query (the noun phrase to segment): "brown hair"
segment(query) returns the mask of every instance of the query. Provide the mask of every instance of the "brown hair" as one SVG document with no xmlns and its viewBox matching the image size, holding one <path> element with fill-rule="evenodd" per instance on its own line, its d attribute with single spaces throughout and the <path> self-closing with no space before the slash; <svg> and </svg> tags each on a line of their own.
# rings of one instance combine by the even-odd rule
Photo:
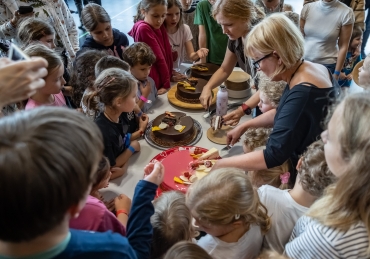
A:
<svg viewBox="0 0 370 259">
<path fill-rule="evenodd" d="M 84 115 L 73 110 L 57 107 L 40 107 L 27 111 L 19 112 L 0 120 L 0 170 L 1 174 L 0 189 L 0 205 L 2 209 L 0 224 L 0 241 L 17 243 L 29 241 L 53 229 L 61 223 L 70 207 L 76 205 L 85 197 L 94 177 L 98 162 L 102 155 L 103 149 L 102 135 L 96 124 L 88 120 Z"/>
<path fill-rule="evenodd" d="M 191 186 L 187 193 L 186 199 L 186 203 L 190 210 L 194 210 L 199 215 L 199 219 L 210 224 L 219 225 L 228 225 L 240 219 L 245 224 L 255 224 L 260 226 L 262 233 L 266 233 L 269 229 L 271 224 L 268 216 L 266 207 L 260 202 L 257 191 L 253 186 L 248 176 L 242 170 L 234 168 L 223 168 L 216 170 L 197 181 Z"/>
<path fill-rule="evenodd" d="M 146 64 L 150 66 L 154 64 L 156 60 L 156 56 L 152 50 L 146 43 L 142 42 L 136 42 L 124 50 L 123 55 L 123 60 L 124 60 L 132 67 L 139 64 L 141 65 L 145 65 Z"/>
<path fill-rule="evenodd" d="M 179 21 L 177 25 L 177 29 L 178 28 L 182 25 L 184 24 L 183 19 L 183 9 L 182 5 L 179 0 L 167 0 L 168 4 L 167 6 L 167 10 L 173 7 L 174 6 L 178 7 L 180 10 L 180 16 Z M 164 23 L 166 27 L 166 23 L 164 21 Z"/>
<path fill-rule="evenodd" d="M 151 258 L 160 258 L 175 244 L 180 241 L 189 241 L 196 235 L 192 225 L 192 218 L 191 213 L 185 202 L 185 196 L 183 193 L 176 191 L 164 192 L 158 199 L 156 199 L 153 203 L 155 211 L 151 219 L 151 223 L 153 227 L 153 233 L 151 254 Z"/>
<path fill-rule="evenodd" d="M 102 51 L 94 49 L 91 49 L 84 51 L 79 55 L 78 55 L 75 61 L 75 68 L 71 77 L 71 84 L 73 88 L 72 99 L 76 106 L 80 107 L 81 100 L 84 92 L 87 88 L 93 91 L 93 86 L 95 79 L 95 66 L 98 61 L 102 58 L 108 55 L 108 51 Z"/>
<path fill-rule="evenodd" d="M 102 57 L 96 64 L 95 67 L 95 78 L 97 78 L 103 70 L 110 68 L 118 68 L 122 69 L 126 71 L 129 71 L 130 67 L 128 63 L 122 60 L 121 59 L 111 55 L 110 55 Z"/>
<path fill-rule="evenodd" d="M 90 3 L 84 7 L 81 13 L 81 19 L 82 23 L 88 32 L 95 30 L 99 23 L 111 23 L 111 20 L 109 15 L 104 8 L 100 5 L 94 3 Z"/>
<path fill-rule="evenodd" d="M 186 241 L 181 241 L 172 246 L 166 254 L 164 258 L 165 259 L 212 259 L 212 257 L 202 248 L 198 245 L 192 242 Z"/>
<path fill-rule="evenodd" d="M 53 27 L 50 24 L 39 18 L 37 18 L 31 17 L 26 19 L 21 22 L 17 29 L 17 38 L 19 42 L 21 48 L 25 48 L 33 41 L 38 41 L 45 36 L 51 35 L 55 35 L 55 31 Z"/>
<path fill-rule="evenodd" d="M 48 69 L 48 75 L 53 71 L 63 65 L 63 62 L 60 56 L 54 51 L 41 44 L 34 44 L 29 46 L 23 51 L 30 57 L 41 57 L 47 60 L 48 64 L 47 71 Z"/>
<path fill-rule="evenodd" d="M 299 14 L 296 13 L 292 11 L 284 11 L 285 12 L 283 12 L 285 16 L 286 14 L 286 17 L 290 19 L 298 28 L 299 26 Z"/>
<path fill-rule="evenodd" d="M 109 161 L 107 157 L 103 156 L 99 163 L 95 176 L 95 179 L 93 184 L 92 189 L 93 190 L 97 188 L 101 182 L 108 178 L 110 174 L 110 165 Z"/>
<path fill-rule="evenodd" d="M 342 231 L 346 231 L 352 226 L 362 221 L 370 237 L 370 224 L 369 220 L 370 208 L 370 183 L 369 179 L 370 165 L 368 158 L 370 151 L 370 136 L 368 126 L 370 123 L 370 119 L 368 115 L 370 112 L 370 91 L 364 91 L 346 96 L 341 104 L 340 125 L 335 125 L 338 135 L 341 158 L 347 163 L 341 175 L 337 180 L 337 182 L 329 186 L 325 191 L 323 196 L 313 204 L 308 212 L 308 215 L 324 225 Z M 369 246 L 366 254 L 370 253 Z"/>
<path fill-rule="evenodd" d="M 329 169 L 325 159 L 324 146 L 323 140 L 318 140 L 310 145 L 302 156 L 301 165 L 298 170 L 299 180 L 302 186 L 303 190 L 316 197 L 321 197 L 323 193 L 325 188 L 336 181 L 336 178 Z"/>
<path fill-rule="evenodd" d="M 115 68 L 110 68 L 103 71 L 96 80 L 94 86 L 95 91 L 90 94 L 86 97 L 87 108 L 96 111 L 100 111 L 99 103 L 103 103 L 106 107 L 108 106 L 112 107 L 114 99 L 118 97 L 124 98 L 128 97 L 134 88 L 137 87 L 137 80 L 128 72 L 121 69 Z"/>
<path fill-rule="evenodd" d="M 286 87 L 287 83 L 284 81 L 273 81 L 262 72 L 260 71 L 258 72 L 259 80 L 258 87 L 261 92 L 263 92 L 270 101 L 273 107 L 277 107 L 280 101 L 283 92 Z"/>
<path fill-rule="evenodd" d="M 212 7 L 212 15 L 215 20 L 216 16 L 221 12 L 224 16 L 240 20 L 245 20 L 248 24 L 249 27 L 256 24 L 264 18 L 265 16 L 264 12 L 259 8 L 255 6 L 251 0 L 242 0 L 244 1 L 236 0 L 217 0 Z"/>
<path fill-rule="evenodd" d="M 142 15 L 142 11 L 148 12 L 150 9 L 158 5 L 163 5 L 167 7 L 167 0 L 141 0 L 138 5 L 137 8 L 137 13 L 134 17 L 134 23 L 135 23 L 141 20 L 144 20 L 144 18 Z"/>
<path fill-rule="evenodd" d="M 244 146 L 248 149 L 248 152 L 252 152 L 255 148 L 265 146 L 270 135 L 272 131 L 272 128 L 248 128 L 245 134 Z"/>
<path fill-rule="evenodd" d="M 363 34 L 363 32 L 360 26 L 356 24 L 353 27 L 353 29 L 351 37 L 349 43 L 349 45 L 350 47 L 353 40 L 354 39 L 358 37 L 361 37 Z M 353 52 L 356 50 L 352 50 Z"/>
</svg>

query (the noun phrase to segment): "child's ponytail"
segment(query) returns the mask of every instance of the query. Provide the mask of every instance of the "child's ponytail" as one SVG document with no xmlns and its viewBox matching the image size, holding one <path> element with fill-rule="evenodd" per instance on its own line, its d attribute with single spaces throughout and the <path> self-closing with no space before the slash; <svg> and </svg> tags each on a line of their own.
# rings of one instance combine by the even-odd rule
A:
<svg viewBox="0 0 370 259">
<path fill-rule="evenodd" d="M 99 106 L 100 101 L 99 92 L 100 91 L 96 90 L 95 91 L 91 93 L 86 96 L 86 106 L 88 110 L 91 110 L 96 112 L 100 111 Z"/>
</svg>

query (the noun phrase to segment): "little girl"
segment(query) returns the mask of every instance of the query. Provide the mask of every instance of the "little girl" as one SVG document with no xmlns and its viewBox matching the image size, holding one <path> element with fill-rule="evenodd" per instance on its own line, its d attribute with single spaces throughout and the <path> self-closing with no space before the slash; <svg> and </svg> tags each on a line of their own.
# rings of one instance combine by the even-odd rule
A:
<svg viewBox="0 0 370 259">
<path fill-rule="evenodd" d="M 285 246 L 288 242 L 296 221 L 307 212 L 309 208 L 316 200 L 322 196 L 326 187 L 335 182 L 335 177 L 330 171 L 325 160 L 324 145 L 322 141 L 318 140 L 310 145 L 300 159 L 297 166 L 297 177 L 294 186 L 291 190 L 281 190 L 269 185 L 264 185 L 260 187 L 258 191 L 261 202 L 265 205 L 271 218 L 271 228 L 264 238 L 263 248 L 273 250 L 283 254 Z"/>
<path fill-rule="evenodd" d="M 77 218 L 71 219 L 69 225 L 71 228 L 91 231 L 102 232 L 110 231 L 121 234 L 122 236 L 126 236 L 126 228 L 131 205 L 131 200 L 126 196 L 122 194 L 117 197 L 111 202 L 112 206 L 111 210 L 105 203 L 104 205 L 104 200 L 98 190 L 108 186 L 111 173 L 108 159 L 104 156 L 99 164 L 96 174 L 96 179 L 93 184 L 92 189 L 84 207 Z M 116 211 L 116 216 L 112 213 L 113 209 Z"/>
<path fill-rule="evenodd" d="M 208 234 L 198 241 L 198 245 L 204 249 L 215 259 L 223 258 L 236 259 L 244 259 L 255 258 L 260 252 L 263 240 L 263 235 L 270 229 L 270 220 L 267 214 L 266 208 L 261 204 L 256 190 L 252 185 L 248 177 L 242 170 L 231 168 L 223 168 L 214 171 L 192 185 L 187 193 L 186 202 L 195 220 L 195 225 Z"/>
<path fill-rule="evenodd" d="M 81 18 L 82 22 L 86 29 L 90 34 L 86 39 L 77 55 L 87 49 L 107 50 L 110 54 L 119 58 L 122 59 L 122 53 L 129 44 L 127 36 L 123 33 L 116 29 L 112 28 L 111 21 L 110 17 L 106 11 L 101 5 L 91 3 L 86 5 L 82 11 Z"/>
<path fill-rule="evenodd" d="M 285 247 L 285 252 L 289 258 L 369 258 L 370 252 L 369 240 L 370 226 L 369 220 L 370 208 L 370 166 L 368 158 L 370 150 L 369 116 L 370 110 L 370 95 L 368 91 L 347 95 L 344 100 L 337 106 L 328 124 L 328 129 L 321 134 L 324 144 L 325 158 L 330 171 L 338 178 L 337 182 L 328 187 L 323 196 L 312 205 L 308 212 L 297 221 L 289 242 Z"/>
<path fill-rule="evenodd" d="M 104 111 L 99 115 L 95 121 L 102 133 L 104 142 L 104 154 L 109 160 L 112 174 L 111 179 L 121 176 L 126 172 L 129 158 L 136 152 L 140 150 L 140 144 L 135 140 L 130 142 L 130 138 L 123 129 L 123 122 L 122 113 L 133 111 L 136 103 L 137 80 L 129 73 L 121 69 L 111 68 L 103 71 L 96 80 L 94 86 L 95 91 L 87 96 L 87 109 L 100 111 L 99 103 L 104 104 Z"/>
<path fill-rule="evenodd" d="M 184 259 L 212 259 L 212 257 L 203 249 L 196 244 L 192 242 L 186 241 L 181 241 L 172 246 L 169 250 L 164 257 L 164 259 L 175 259 L 179 258 Z"/>
<path fill-rule="evenodd" d="M 343 68 L 339 76 L 339 80 L 338 82 L 341 87 L 346 87 L 347 89 L 349 88 L 352 81 L 352 73 L 353 69 L 356 65 L 356 64 L 362 60 L 361 54 L 359 52 L 356 56 L 356 51 L 360 46 L 361 48 L 362 38 L 362 34 L 363 34 L 362 30 L 358 25 L 354 25 L 353 31 L 352 34 L 348 48 L 348 50 L 345 61 L 344 62 Z"/>
<path fill-rule="evenodd" d="M 53 27 L 48 23 L 41 19 L 37 18 L 29 18 L 22 21 L 17 30 L 17 42 L 22 49 L 25 49 L 29 45 L 33 43 L 40 43 L 44 45 L 50 49 L 55 49 L 55 31 Z"/>
<path fill-rule="evenodd" d="M 28 100 L 25 107 L 26 110 L 32 109 L 36 107 L 45 105 L 50 106 L 66 106 L 66 101 L 61 90 L 66 82 L 63 77 L 64 72 L 64 68 L 63 63 L 59 55 L 52 50 L 41 44 L 35 44 L 37 45 L 32 45 L 26 48 L 24 52 L 30 57 L 42 57 L 48 61 L 48 75 L 44 78 L 45 82 L 45 86 L 41 88 L 32 96 Z"/>
<path fill-rule="evenodd" d="M 177 0 L 167 0 L 168 4 L 167 9 L 167 13 L 166 18 L 164 23 L 166 28 L 170 43 L 171 43 L 173 60 L 174 60 L 173 67 L 176 72 L 180 72 L 180 67 L 181 63 L 185 60 L 185 52 L 190 60 L 195 61 L 199 59 L 204 58 L 208 55 L 208 49 L 202 48 L 195 52 L 191 41 L 193 37 L 190 29 L 188 25 L 183 23 L 183 16 L 181 3 Z"/>
<path fill-rule="evenodd" d="M 359 69 L 359 85 L 365 89 L 370 89 L 370 55 L 368 55 L 365 59 L 362 66 Z"/>
<path fill-rule="evenodd" d="M 134 38 L 135 42 L 143 42 L 150 46 L 156 57 L 156 60 L 151 69 L 149 76 L 153 79 L 158 90 L 158 95 L 164 94 L 170 87 L 170 80 L 172 76 L 173 64 L 172 52 L 171 47 L 165 27 L 163 23 L 166 17 L 167 9 L 167 0 L 143 0 L 138 4 L 137 14 L 134 18 L 135 25 L 128 34 Z"/>
</svg>

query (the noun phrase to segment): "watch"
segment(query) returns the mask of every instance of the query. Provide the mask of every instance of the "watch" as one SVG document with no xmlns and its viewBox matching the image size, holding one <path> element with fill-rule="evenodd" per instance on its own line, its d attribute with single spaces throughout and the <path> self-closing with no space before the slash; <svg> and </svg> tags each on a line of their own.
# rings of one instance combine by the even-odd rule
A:
<svg viewBox="0 0 370 259">
<path fill-rule="evenodd" d="M 246 115 L 250 115 L 252 111 L 249 106 L 247 106 L 244 102 L 241 106 L 241 107 L 243 111 Z"/>
</svg>

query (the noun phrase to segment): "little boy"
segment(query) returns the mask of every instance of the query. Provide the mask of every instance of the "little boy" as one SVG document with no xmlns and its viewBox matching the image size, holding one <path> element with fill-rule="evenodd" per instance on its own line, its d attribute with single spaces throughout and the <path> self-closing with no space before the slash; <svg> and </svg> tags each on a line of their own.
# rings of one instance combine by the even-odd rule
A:
<svg viewBox="0 0 370 259">
<path fill-rule="evenodd" d="M 318 140 L 310 145 L 307 150 L 300 159 L 297 166 L 298 173 L 295 184 L 293 189 L 289 190 L 281 190 L 268 185 L 261 186 L 258 190 L 261 202 L 265 205 L 271 218 L 271 228 L 265 236 L 263 247 L 265 249 L 277 251 L 279 253 L 283 253 L 285 246 L 289 239 L 296 222 L 323 193 L 324 189 L 335 181 L 335 176 L 330 172 L 325 160 L 323 140 Z"/>
<path fill-rule="evenodd" d="M 139 81 L 138 86 L 137 98 L 138 98 L 137 104 L 143 113 L 147 113 L 151 106 L 158 96 L 156 86 L 154 81 L 149 75 L 151 68 L 154 63 L 156 59 L 155 55 L 151 49 L 146 43 L 141 42 L 137 42 L 126 48 L 123 54 L 123 58 L 130 66 L 130 71 L 133 76 Z"/>
<path fill-rule="evenodd" d="M 152 228 L 150 222 L 150 216 L 155 212 L 152 203 L 158 186 L 162 180 L 164 172 L 163 165 L 159 163 L 147 165 L 144 170 L 148 176 L 137 184 L 134 196 L 127 229 L 127 238 L 111 232 L 99 233 L 69 229 L 68 224 L 70 219 L 77 216 L 83 207 L 90 191 L 98 163 L 102 156 L 103 146 L 102 138 L 99 128 L 91 121 L 83 115 L 75 111 L 58 107 L 41 107 L 28 111 L 20 112 L 0 120 L 0 170 L 1 174 L 0 189 L 0 205 L 2 209 L 0 216 L 0 258 L 123 258 L 148 258 L 150 254 L 150 244 L 152 236 Z"/>
</svg>

